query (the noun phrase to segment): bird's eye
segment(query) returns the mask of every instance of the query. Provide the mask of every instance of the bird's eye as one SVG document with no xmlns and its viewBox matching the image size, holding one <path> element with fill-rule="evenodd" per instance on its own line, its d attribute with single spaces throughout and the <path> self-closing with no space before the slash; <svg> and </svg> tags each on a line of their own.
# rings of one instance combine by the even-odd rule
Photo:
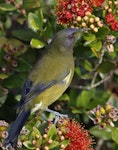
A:
<svg viewBox="0 0 118 150">
<path fill-rule="evenodd" d="M 67 38 L 72 39 L 74 38 L 74 35 L 72 34 Z"/>
</svg>

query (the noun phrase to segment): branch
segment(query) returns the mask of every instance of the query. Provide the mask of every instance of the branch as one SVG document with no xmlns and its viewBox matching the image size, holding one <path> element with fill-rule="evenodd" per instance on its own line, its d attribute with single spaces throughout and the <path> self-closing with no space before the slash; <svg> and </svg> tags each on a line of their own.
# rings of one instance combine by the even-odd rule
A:
<svg viewBox="0 0 118 150">
<path fill-rule="evenodd" d="M 77 85 L 71 85 L 72 88 L 77 89 L 90 90 L 98 86 L 108 80 L 111 76 L 112 75 L 109 75 L 105 77 L 105 78 L 94 84 L 89 85 L 91 86 L 84 87 L 86 86 L 82 86 L 80 85 L 81 86 Z"/>
</svg>

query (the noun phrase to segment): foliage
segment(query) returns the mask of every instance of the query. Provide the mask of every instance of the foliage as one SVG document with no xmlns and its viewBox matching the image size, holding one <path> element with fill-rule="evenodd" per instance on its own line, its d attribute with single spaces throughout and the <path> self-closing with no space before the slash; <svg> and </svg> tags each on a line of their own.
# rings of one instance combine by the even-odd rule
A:
<svg viewBox="0 0 118 150">
<path fill-rule="evenodd" d="M 90 28 L 90 30 L 84 33 L 80 41 L 77 42 L 74 49 L 75 65 L 75 72 L 73 80 L 69 88 L 60 98 L 60 99 L 49 107 L 62 113 L 67 114 L 69 118 L 73 118 L 77 121 L 83 123 L 94 137 L 95 140 L 94 149 L 108 149 L 116 150 L 118 146 L 118 71 L 117 67 L 118 61 L 117 57 L 118 51 L 118 16 L 117 18 L 118 10 L 118 0 L 99 0 L 101 1 L 93 0 L 90 1 L 86 0 L 52 0 L 48 1 L 38 0 L 1 0 L 0 3 L 0 84 L 0 119 L 5 121 L 0 121 L 0 142 L 2 143 L 3 140 L 7 135 L 6 129 L 8 126 L 7 122 L 11 123 L 15 118 L 17 112 L 14 108 L 20 99 L 20 95 L 23 84 L 26 79 L 29 72 L 36 61 L 44 50 L 47 44 L 55 33 L 64 28 L 70 27 L 77 28 L 77 27 L 84 28 Z M 31 115 L 19 138 L 18 145 L 19 149 L 34 149 L 38 150 L 41 145 L 45 150 L 52 149 L 50 150 L 66 149 L 64 148 L 70 144 L 70 138 L 61 140 L 58 133 L 59 126 L 56 126 L 49 122 L 44 121 L 44 117 L 38 117 Z M 42 115 L 50 121 L 54 118 L 53 114 L 48 114 L 44 111 Z M 98 145 L 101 141 L 102 145 Z M 62 132 L 60 137 L 63 137 Z"/>
</svg>

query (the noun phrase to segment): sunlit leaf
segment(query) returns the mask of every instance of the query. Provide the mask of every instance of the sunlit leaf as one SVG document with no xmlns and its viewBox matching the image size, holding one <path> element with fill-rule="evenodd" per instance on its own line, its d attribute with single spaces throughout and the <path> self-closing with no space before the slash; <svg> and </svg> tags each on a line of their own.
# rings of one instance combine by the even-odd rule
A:
<svg viewBox="0 0 118 150">
<path fill-rule="evenodd" d="M 41 10 L 39 16 L 32 13 L 29 13 L 28 18 L 28 23 L 30 28 L 35 31 L 40 30 L 43 24 L 43 15 Z"/>
<path fill-rule="evenodd" d="M 45 45 L 46 44 L 41 41 L 37 39 L 35 39 L 33 38 L 30 43 L 32 47 L 39 49 L 44 47 Z"/>
<path fill-rule="evenodd" d="M 57 129 L 56 129 L 55 125 L 52 125 L 49 130 L 47 134 L 49 138 L 50 136 L 51 139 L 55 137 L 57 133 Z"/>
<path fill-rule="evenodd" d="M 27 149 L 31 150 L 35 150 L 35 146 L 30 142 L 32 141 L 24 141 L 23 144 Z"/>
<path fill-rule="evenodd" d="M 51 149 L 52 149 L 58 146 L 59 144 L 59 142 L 58 141 L 54 141 L 48 146 L 50 150 Z"/>
<path fill-rule="evenodd" d="M 96 39 L 96 38 L 95 34 L 89 33 L 85 35 L 83 36 L 85 37 L 83 37 L 86 41 L 91 43 L 92 42 Z"/>
<path fill-rule="evenodd" d="M 99 40 L 97 40 L 93 42 L 90 44 L 90 47 L 96 50 L 96 51 L 100 51 L 102 47 L 102 42 Z"/>
</svg>

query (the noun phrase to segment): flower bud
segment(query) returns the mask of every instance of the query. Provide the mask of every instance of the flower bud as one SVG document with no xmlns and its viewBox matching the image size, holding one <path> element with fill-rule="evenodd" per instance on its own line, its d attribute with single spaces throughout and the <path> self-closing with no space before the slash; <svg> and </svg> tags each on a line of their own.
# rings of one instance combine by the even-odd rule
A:
<svg viewBox="0 0 118 150">
<path fill-rule="evenodd" d="M 94 18 L 90 18 L 89 21 L 90 23 L 94 23 Z"/>
<path fill-rule="evenodd" d="M 39 146 L 38 148 L 37 146 L 35 150 L 40 150 Z"/>
<path fill-rule="evenodd" d="M 63 145 L 62 143 L 60 146 L 61 149 L 64 149 L 65 147 L 64 143 Z"/>
<path fill-rule="evenodd" d="M 104 108 L 102 106 L 100 109 L 101 114 L 104 115 L 106 114 L 104 113 L 106 113 Z"/>
<path fill-rule="evenodd" d="M 109 53 L 114 52 L 114 48 L 113 44 L 107 44 L 107 49 Z"/>
<path fill-rule="evenodd" d="M 45 139 L 48 137 L 47 134 L 44 134 L 43 137 Z"/>
<path fill-rule="evenodd" d="M 109 7 L 108 12 L 111 13 L 112 11 L 111 7 L 110 9 Z"/>
<path fill-rule="evenodd" d="M 112 3 L 112 1 L 108 1 L 108 4 L 111 5 Z"/>
<path fill-rule="evenodd" d="M 82 22 L 82 27 L 86 27 L 86 23 L 84 22 Z"/>
<path fill-rule="evenodd" d="M 100 129 L 104 129 L 106 127 L 106 123 L 103 123 L 99 125 Z"/>
<path fill-rule="evenodd" d="M 107 43 L 111 43 L 112 44 L 116 42 L 116 37 L 112 35 L 107 35 L 106 38 Z"/>
<path fill-rule="evenodd" d="M 79 22 L 83 19 L 79 16 L 77 18 L 78 23 Z"/>
<path fill-rule="evenodd" d="M 46 146 L 45 145 L 44 150 L 49 150 L 49 148 L 50 147 Z"/>
<path fill-rule="evenodd" d="M 36 137 L 36 139 L 39 139 L 40 137 L 41 136 L 37 134 Z"/>
<path fill-rule="evenodd" d="M 91 24 L 90 27 L 92 29 L 96 28 L 95 27 L 94 24 Z"/>
<path fill-rule="evenodd" d="M 104 8 L 106 9 L 104 10 L 108 10 L 109 8 L 109 6 L 107 4 Z"/>
<path fill-rule="evenodd" d="M 52 139 L 49 139 L 48 142 L 48 144 L 52 144 Z"/>
<path fill-rule="evenodd" d="M 96 114 L 97 117 L 100 117 L 101 115 L 101 113 L 98 109 L 95 114 Z"/>
<path fill-rule="evenodd" d="M 87 21 L 88 21 L 89 17 L 88 16 L 84 16 L 84 20 Z"/>
<path fill-rule="evenodd" d="M 98 27 L 102 27 L 103 25 L 104 24 L 100 21 L 98 22 L 97 23 Z"/>
<path fill-rule="evenodd" d="M 95 32 L 98 32 L 98 28 L 94 27 L 96 28 L 93 28 L 94 33 Z"/>
<path fill-rule="evenodd" d="M 95 17 L 94 21 L 95 20 L 97 23 L 98 21 L 99 23 L 100 19 L 99 17 Z"/>
<path fill-rule="evenodd" d="M 102 119 L 100 118 L 96 118 L 93 120 L 94 124 L 100 124 L 102 121 Z"/>
<path fill-rule="evenodd" d="M 105 108 L 107 112 L 111 110 L 111 105 L 110 104 L 106 104 L 106 108 Z"/>
<path fill-rule="evenodd" d="M 32 143 L 32 145 L 36 145 L 36 140 L 33 140 Z"/>
<path fill-rule="evenodd" d="M 118 1 L 114 1 L 114 5 L 118 5 Z"/>
<path fill-rule="evenodd" d="M 62 141 L 66 138 L 63 136 L 60 137 L 61 141 Z"/>
<path fill-rule="evenodd" d="M 91 14 L 92 13 L 88 11 L 86 12 L 85 13 L 86 16 L 90 16 Z"/>
</svg>

